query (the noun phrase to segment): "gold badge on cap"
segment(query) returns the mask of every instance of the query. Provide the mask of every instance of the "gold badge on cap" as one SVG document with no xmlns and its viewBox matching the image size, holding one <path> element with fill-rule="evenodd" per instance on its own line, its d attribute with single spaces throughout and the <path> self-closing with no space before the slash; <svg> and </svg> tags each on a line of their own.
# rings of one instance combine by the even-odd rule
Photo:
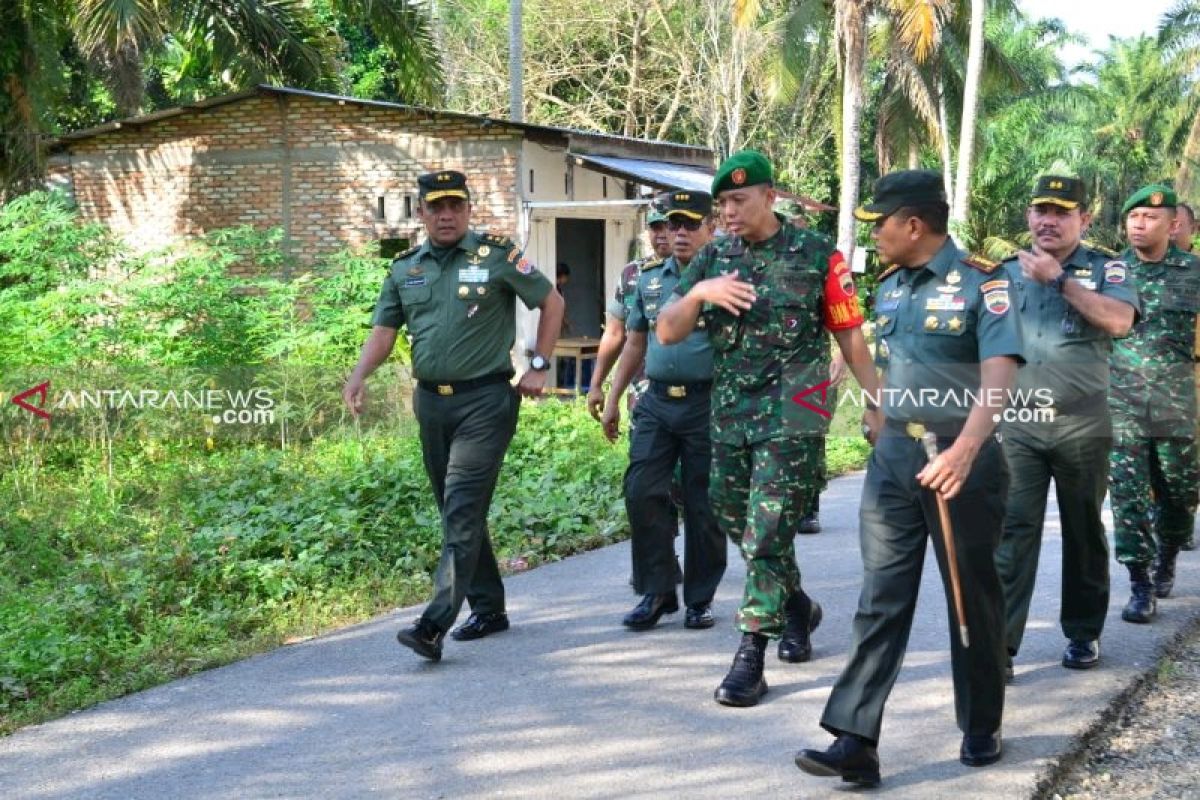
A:
<svg viewBox="0 0 1200 800">
<path fill-rule="evenodd" d="M 747 174 L 744 168 L 739 167 L 731 172 L 731 181 L 736 185 L 741 185 L 745 183 L 747 179 Z"/>
<path fill-rule="evenodd" d="M 1164 197 L 1163 192 L 1154 192 L 1149 198 L 1151 206 L 1158 206 L 1162 204 Z"/>
</svg>

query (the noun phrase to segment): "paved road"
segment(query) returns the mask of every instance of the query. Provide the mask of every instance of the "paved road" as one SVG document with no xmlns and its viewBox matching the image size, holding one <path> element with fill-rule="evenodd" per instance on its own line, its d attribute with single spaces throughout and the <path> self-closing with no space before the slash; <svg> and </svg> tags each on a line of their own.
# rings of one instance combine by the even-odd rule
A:
<svg viewBox="0 0 1200 800">
<path fill-rule="evenodd" d="M 418 612 L 411 609 L 129 697 L 0 740 L 0 795 L 6 798 L 507 797 L 530 798 L 775 798 L 848 797 L 844 784 L 801 774 L 791 762 L 795 749 L 829 741 L 816 724 L 828 692 L 846 656 L 860 573 L 856 519 L 861 474 L 835 480 L 821 503 L 825 532 L 798 539 L 806 586 L 825 607 L 825 621 L 815 635 L 815 658 L 804 666 L 768 661 L 769 694 L 756 709 L 725 709 L 710 699 L 737 646 L 731 620 L 743 572 L 735 553 L 716 602 L 721 624 L 709 631 L 686 631 L 678 614 L 649 633 L 626 632 L 618 621 L 635 600 L 626 585 L 629 547 L 620 544 L 509 579 L 512 631 L 479 642 L 448 644 L 444 661 L 432 666 L 397 646 L 393 632 Z M 987 769 L 960 766 L 949 679 L 946 609 L 930 554 L 907 659 L 889 705 L 880 749 L 887 795 L 899 798 L 1027 798 L 1043 772 L 1129 683 L 1153 663 L 1159 647 L 1200 612 L 1200 552 L 1181 555 L 1178 597 L 1165 602 L 1157 624 L 1137 627 L 1118 620 L 1127 592 L 1123 569 L 1116 576 L 1101 669 L 1079 674 L 1058 666 L 1062 643 L 1057 626 L 1060 550 L 1056 510 L 1052 508 L 1029 632 L 1008 697 L 1004 760 Z"/>
</svg>

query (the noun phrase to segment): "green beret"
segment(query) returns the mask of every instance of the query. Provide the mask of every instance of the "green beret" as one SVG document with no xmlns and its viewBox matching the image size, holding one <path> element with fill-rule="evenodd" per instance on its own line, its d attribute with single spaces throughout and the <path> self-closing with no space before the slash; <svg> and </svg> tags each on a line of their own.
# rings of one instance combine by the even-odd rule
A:
<svg viewBox="0 0 1200 800">
<path fill-rule="evenodd" d="M 651 206 L 646 219 L 646 223 L 647 227 L 659 223 L 665 223 L 667 220 L 667 215 L 657 208 L 653 206 Z"/>
<path fill-rule="evenodd" d="M 436 172 L 424 174 L 418 177 L 418 183 L 420 199 L 426 202 L 432 202 L 445 197 L 456 197 L 469 201 L 469 194 L 466 183 L 466 177 L 462 172 L 444 170 Z"/>
<path fill-rule="evenodd" d="M 1082 180 L 1076 177 L 1049 175 L 1044 175 L 1037 178 L 1030 205 L 1055 205 L 1069 210 L 1077 208 L 1086 203 L 1086 194 L 1084 185 Z"/>
<path fill-rule="evenodd" d="M 1138 190 L 1127 200 L 1122 209 L 1123 216 L 1136 207 L 1162 208 L 1175 208 L 1178 203 L 1176 192 L 1171 188 L 1163 184 L 1151 184 Z"/>
<path fill-rule="evenodd" d="M 712 213 L 712 197 L 709 193 L 686 190 L 681 190 L 668 194 L 665 212 L 667 219 L 674 215 L 681 215 L 696 220 L 701 220 Z"/>
<path fill-rule="evenodd" d="M 712 192 L 714 196 L 725 190 L 738 189 L 760 184 L 773 185 L 772 168 L 766 156 L 756 150 L 742 150 L 732 155 L 721 164 L 715 173 L 712 184 Z"/>
<path fill-rule="evenodd" d="M 890 215 L 903 207 L 921 207 L 947 203 L 942 174 L 931 170 L 902 170 L 887 174 L 874 183 L 873 199 L 855 210 L 854 215 L 859 221 L 874 222 Z"/>
</svg>

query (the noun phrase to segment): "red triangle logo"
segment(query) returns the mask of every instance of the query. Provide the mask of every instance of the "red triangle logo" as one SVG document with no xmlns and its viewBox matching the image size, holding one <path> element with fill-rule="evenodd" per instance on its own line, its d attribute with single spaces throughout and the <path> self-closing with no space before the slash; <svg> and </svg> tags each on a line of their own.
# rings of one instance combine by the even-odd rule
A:
<svg viewBox="0 0 1200 800">
<path fill-rule="evenodd" d="M 827 391 L 831 381 L 828 379 L 811 387 L 798 392 L 791 397 L 792 401 L 809 409 L 826 418 L 832 418 L 832 413 L 825 408 L 827 397 Z M 821 405 L 814 405 L 801 398 L 818 392 L 820 393 L 820 401 Z"/>
<path fill-rule="evenodd" d="M 38 385 L 19 394 L 15 395 L 12 399 L 13 403 L 30 412 L 47 420 L 51 419 L 51 414 L 43 409 L 47 401 L 48 390 L 50 383 L 48 380 Z M 26 402 L 26 399 L 35 395 L 40 399 L 36 406 Z"/>
</svg>

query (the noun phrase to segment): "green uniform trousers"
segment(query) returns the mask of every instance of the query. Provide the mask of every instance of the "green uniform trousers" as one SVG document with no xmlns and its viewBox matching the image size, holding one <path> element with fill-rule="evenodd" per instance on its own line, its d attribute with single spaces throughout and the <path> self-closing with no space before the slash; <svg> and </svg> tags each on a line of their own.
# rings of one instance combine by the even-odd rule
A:
<svg viewBox="0 0 1200 800">
<path fill-rule="evenodd" d="M 1192 427 L 1189 423 L 1151 421 L 1138 414 L 1125 414 L 1115 407 L 1112 418 L 1114 439 L 1110 460 L 1110 500 L 1113 512 L 1117 561 L 1125 565 L 1149 567 L 1154 558 L 1159 544 L 1182 546 L 1192 536 L 1197 504 L 1197 487 L 1200 480 L 1195 439 L 1190 436 L 1180 436 L 1178 431 Z"/>
<path fill-rule="evenodd" d="M 823 478 L 822 436 L 775 438 L 745 446 L 715 442 L 710 485 L 711 504 L 722 532 L 739 548 L 747 566 L 743 598 L 736 620 L 738 630 L 779 638 L 785 630 L 787 604 L 800 590 L 800 573 L 795 560 L 794 540 L 800 519 L 810 503 L 812 494 Z"/>
<path fill-rule="evenodd" d="M 864 570 L 864 581 L 852 627 L 853 639 L 848 662 L 835 684 L 821 719 L 822 726 L 834 734 L 844 732 L 879 741 L 884 705 L 898 675 L 911 630 L 928 540 L 932 539 L 943 581 L 949 618 L 952 668 L 957 724 L 964 733 L 978 736 L 993 733 L 1001 727 L 1005 687 L 1004 672 L 1003 598 L 993 556 L 1001 534 L 1008 477 L 1000 445 L 990 438 L 980 450 L 964 488 L 949 504 L 970 639 L 970 648 L 963 648 L 959 640 L 935 494 L 919 485 L 914 476 L 927 464 L 920 441 L 885 430 L 871 456 L 860 505 L 860 541 Z M 939 439 L 940 450 L 951 446 L 953 439 Z"/>
<path fill-rule="evenodd" d="M 1107 465 L 1112 442 L 1110 420 L 1103 404 L 1095 414 L 1063 414 L 1048 422 L 1005 424 L 1003 447 L 1011 478 L 1002 537 L 996 556 L 996 564 L 1006 600 L 1006 647 L 1012 656 L 1018 652 L 1026 626 L 1037 570 L 1050 480 L 1054 481 L 1062 531 L 1062 574 L 1060 604 L 1060 626 L 1067 639 L 1098 639 L 1103 629 L 1109 601 L 1109 550 L 1100 511 L 1107 488 Z"/>
<path fill-rule="evenodd" d="M 445 632 L 454 624 L 465 598 L 474 612 L 485 614 L 505 612 L 505 594 L 499 570 L 491 545 L 487 527 L 487 516 L 500 467 L 516 427 L 520 400 L 513 386 L 506 383 L 495 383 L 445 397 L 420 387 L 414 392 L 414 408 L 419 425 L 424 462 L 442 519 L 443 547 L 434 579 L 434 597 L 423 613 L 423 618 Z"/>
</svg>

